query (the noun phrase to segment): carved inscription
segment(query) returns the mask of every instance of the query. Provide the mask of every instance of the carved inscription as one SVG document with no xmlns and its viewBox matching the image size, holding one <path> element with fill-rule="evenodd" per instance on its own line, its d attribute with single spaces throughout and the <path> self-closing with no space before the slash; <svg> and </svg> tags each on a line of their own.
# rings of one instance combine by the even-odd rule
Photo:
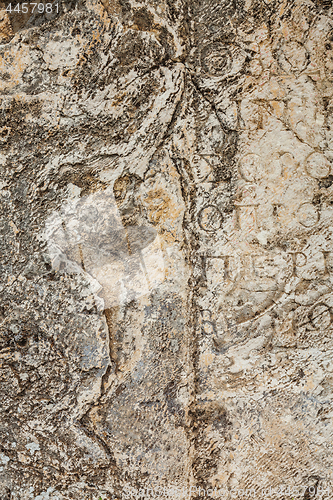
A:
<svg viewBox="0 0 333 500">
<path fill-rule="evenodd" d="M 211 205 L 207 205 L 200 211 L 199 216 L 199 224 L 201 228 L 208 232 L 214 232 L 221 228 L 223 221 L 223 217 L 220 211 L 217 206 Z"/>
</svg>

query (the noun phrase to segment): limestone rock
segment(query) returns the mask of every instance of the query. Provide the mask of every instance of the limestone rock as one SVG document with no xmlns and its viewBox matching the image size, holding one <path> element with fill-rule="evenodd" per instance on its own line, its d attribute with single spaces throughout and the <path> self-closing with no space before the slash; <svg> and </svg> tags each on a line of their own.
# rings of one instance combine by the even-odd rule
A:
<svg viewBox="0 0 333 500">
<path fill-rule="evenodd" d="M 55 0 L 49 3 L 28 4 L 1 0 L 0 5 L 0 225 L 0 380 L 1 400 L 0 499 L 5 500 L 171 498 L 331 498 L 333 487 L 333 340 L 333 7 L 328 0 Z"/>
</svg>

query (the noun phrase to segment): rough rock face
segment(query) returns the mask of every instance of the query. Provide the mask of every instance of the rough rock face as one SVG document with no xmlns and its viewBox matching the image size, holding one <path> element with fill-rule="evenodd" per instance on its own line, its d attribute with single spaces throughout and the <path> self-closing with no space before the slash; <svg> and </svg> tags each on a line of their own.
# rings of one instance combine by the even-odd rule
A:
<svg viewBox="0 0 333 500">
<path fill-rule="evenodd" d="M 330 0 L 59 0 L 24 12 L 23 4 L 0 2 L 0 118 L 1 216 L 0 355 L 1 402 L 0 500 L 171 498 L 229 498 L 288 499 L 332 498 L 333 486 L 333 325 L 333 10 Z"/>
</svg>

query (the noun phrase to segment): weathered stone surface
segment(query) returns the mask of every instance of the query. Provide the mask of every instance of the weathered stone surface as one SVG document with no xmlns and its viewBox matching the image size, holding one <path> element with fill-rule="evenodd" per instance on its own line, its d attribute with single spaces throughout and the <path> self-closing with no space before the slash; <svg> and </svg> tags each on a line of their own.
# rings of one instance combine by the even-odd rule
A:
<svg viewBox="0 0 333 500">
<path fill-rule="evenodd" d="M 332 497 L 333 327 L 333 9 L 329 0 L 230 0 L 63 0 L 24 12 L 18 3 L 0 2 L 0 187 L 1 211 L 0 360 L 1 400 L 0 499 L 7 500 L 152 498 L 154 487 L 162 498 L 201 498 L 204 494 L 216 498 L 303 499 Z"/>
</svg>

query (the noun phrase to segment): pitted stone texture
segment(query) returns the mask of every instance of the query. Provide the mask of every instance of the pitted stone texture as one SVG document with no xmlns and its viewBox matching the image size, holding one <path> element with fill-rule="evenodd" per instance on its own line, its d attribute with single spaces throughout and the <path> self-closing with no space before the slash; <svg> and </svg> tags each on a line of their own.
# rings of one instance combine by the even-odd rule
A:
<svg viewBox="0 0 333 500">
<path fill-rule="evenodd" d="M 159 488 L 162 499 L 175 495 L 170 489 L 192 487 L 191 498 L 201 498 L 199 488 L 222 490 L 221 499 L 250 494 L 256 497 L 311 499 L 311 492 L 324 488 L 328 499 L 332 494 L 332 441 L 333 197 L 332 193 L 333 167 L 333 13 L 331 3 L 324 0 L 309 1 L 247 0 L 243 2 L 167 0 L 60 1 L 58 13 L 29 16 L 5 10 L 9 2 L 0 2 L 0 165 L 1 169 L 0 308 L 1 411 L 0 497 L 6 500 L 123 499 L 147 494 L 147 488 Z"/>
</svg>

